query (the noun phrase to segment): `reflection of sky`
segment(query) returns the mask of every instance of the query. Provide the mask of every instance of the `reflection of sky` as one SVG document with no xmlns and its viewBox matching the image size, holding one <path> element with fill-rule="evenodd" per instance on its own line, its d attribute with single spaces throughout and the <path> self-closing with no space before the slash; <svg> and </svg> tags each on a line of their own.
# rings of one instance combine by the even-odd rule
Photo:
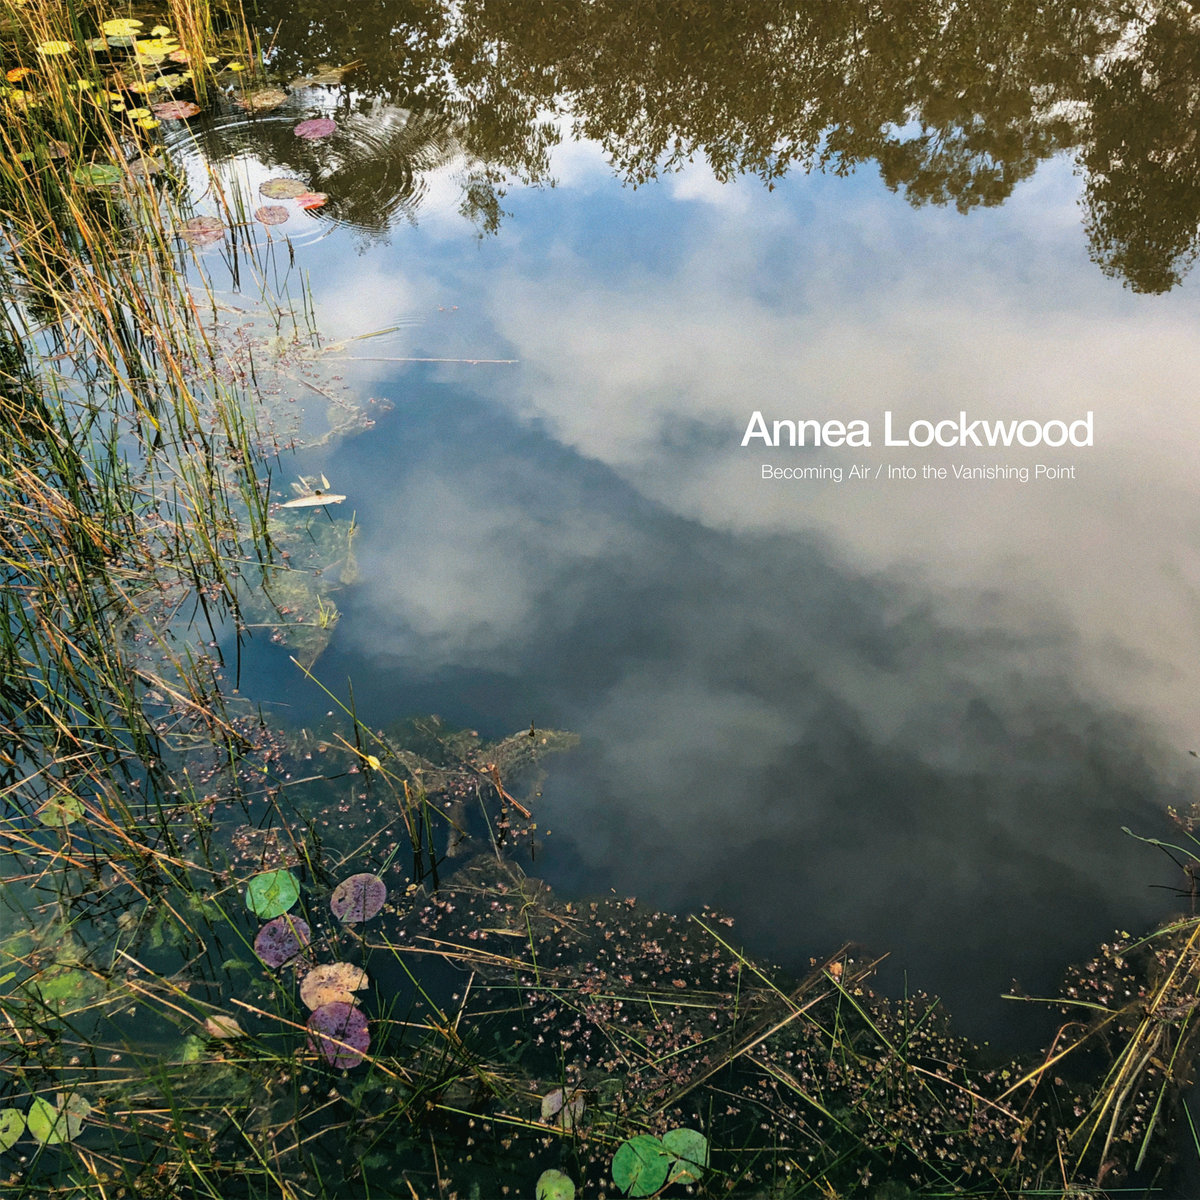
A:
<svg viewBox="0 0 1200 1200">
<path fill-rule="evenodd" d="M 1047 168 L 1004 209 L 971 215 L 913 210 L 868 179 L 795 178 L 769 194 L 757 184 L 723 190 L 700 169 L 636 191 L 613 186 L 587 148 L 564 149 L 558 190 L 510 195 L 500 237 L 483 241 L 447 210 L 369 253 L 338 261 L 336 238 L 312 248 L 322 324 L 336 337 L 422 316 L 383 352 L 396 357 L 520 358 L 521 366 L 362 364 L 361 387 L 398 403 L 376 433 L 312 458 L 358 510 L 362 582 L 339 600 L 346 614 L 319 671 L 331 683 L 352 673 L 357 703 L 373 724 L 426 707 L 507 731 L 533 719 L 579 730 L 584 748 L 555 767 L 538 817 L 555 832 L 540 868 L 561 888 L 615 889 L 680 907 L 710 899 L 734 911 L 756 948 L 794 965 L 849 938 L 892 953 L 912 981 L 986 1017 L 1013 976 L 1039 990 L 1113 927 L 1150 920 L 1156 859 L 1120 834 L 1122 823 L 1153 832 L 1196 719 L 1197 581 L 1195 301 L 1187 291 L 1159 300 L 1131 296 L 1088 264 L 1069 167 Z M 1072 418 L 1094 409 L 1097 447 L 1071 453 L 883 450 L 769 454 L 737 445 L 753 408 L 771 417 L 867 418 L 881 440 L 882 415 Z M 762 483 L 760 463 L 854 462 L 1067 462 L 1078 468 L 1068 483 Z"/>
</svg>

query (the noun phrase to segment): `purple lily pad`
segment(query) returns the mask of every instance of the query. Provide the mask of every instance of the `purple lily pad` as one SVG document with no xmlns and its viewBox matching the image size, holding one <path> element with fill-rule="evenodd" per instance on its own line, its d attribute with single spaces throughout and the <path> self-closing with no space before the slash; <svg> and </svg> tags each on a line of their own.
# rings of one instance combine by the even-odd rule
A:
<svg viewBox="0 0 1200 1200">
<path fill-rule="evenodd" d="M 179 235 L 192 244 L 198 246 L 203 246 L 212 244 L 223 239 L 225 235 L 225 226 L 216 216 L 199 216 L 186 221 L 178 229 Z"/>
<path fill-rule="evenodd" d="M 379 913 L 387 898 L 387 887 L 381 878 L 369 873 L 361 873 L 350 876 L 338 885 L 331 896 L 330 907 L 336 917 L 345 923 L 365 922 Z"/>
<path fill-rule="evenodd" d="M 309 1049 L 318 1053 L 336 1069 L 349 1069 L 362 1062 L 370 1044 L 368 1021 L 361 1009 L 344 1001 L 333 1001 L 314 1010 L 307 1021 Z"/>
<path fill-rule="evenodd" d="M 284 914 L 264 924 L 255 939 L 254 948 L 256 954 L 267 967 L 277 969 L 300 956 L 312 938 L 310 928 L 304 920 Z"/>
<path fill-rule="evenodd" d="M 265 225 L 275 225 L 285 223 L 290 217 L 289 211 L 286 207 L 275 205 L 257 207 L 254 214 L 256 220 Z"/>
<path fill-rule="evenodd" d="M 314 140 L 326 137 L 332 134 L 336 128 L 336 122 L 329 118 L 312 118 L 299 123 L 292 129 L 295 136 L 308 140 Z"/>
</svg>

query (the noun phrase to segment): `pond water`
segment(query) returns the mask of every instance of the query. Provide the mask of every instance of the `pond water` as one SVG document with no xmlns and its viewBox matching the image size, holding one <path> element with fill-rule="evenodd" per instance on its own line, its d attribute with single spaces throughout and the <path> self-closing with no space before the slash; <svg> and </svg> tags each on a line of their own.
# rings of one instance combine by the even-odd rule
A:
<svg viewBox="0 0 1200 1200">
<path fill-rule="evenodd" d="M 555 761 L 535 814 L 543 837 L 533 868 L 560 892 L 617 892 L 680 912 L 711 902 L 729 912 L 752 951 L 795 969 L 851 940 L 890 956 L 882 978 L 943 995 L 962 1030 L 1002 1038 L 1030 1031 L 1026 1009 L 999 999 L 1015 982 L 1034 995 L 1054 988 L 1064 968 L 1116 928 L 1142 928 L 1181 903 L 1159 852 L 1122 833 L 1168 836 L 1167 805 L 1187 807 L 1200 663 L 1196 287 L 1186 277 L 1189 230 L 1170 127 L 1147 125 L 1146 147 L 1130 144 L 1126 126 L 1154 116 L 1128 64 L 1150 72 L 1191 51 L 1194 25 L 1169 13 L 1131 29 L 1099 9 L 1069 26 L 991 29 L 919 11 L 903 41 L 877 54 L 875 78 L 843 46 L 845 33 L 731 11 L 696 33 L 741 54 L 713 70 L 710 90 L 687 27 L 666 49 L 623 6 L 589 5 L 576 38 L 528 23 L 511 6 L 466 5 L 452 23 L 398 6 L 356 39 L 337 14 L 308 13 L 303 40 L 269 9 L 259 14 L 281 73 L 308 74 L 321 62 L 359 63 L 341 82 L 296 86 L 283 109 L 173 135 L 200 180 L 204 161 L 251 190 L 270 176 L 301 176 L 329 203 L 270 231 L 281 258 L 287 237 L 325 341 L 341 344 L 319 364 L 374 425 L 282 458 L 284 476 L 323 474 L 357 520 L 356 574 L 336 595 L 341 618 L 313 672 L 335 692 L 351 679 L 361 720 L 381 727 L 415 712 L 501 736 L 532 724 L 581 734 L 581 748 Z M 299 677 L 286 649 L 254 637 L 241 651 L 241 691 L 285 721 L 310 725 L 329 707 L 328 696 Z M 887 445 L 915 422 L 1062 422 L 1087 445 Z M 751 431 L 776 420 L 859 423 L 859 445 L 769 446 Z M 331 116 L 339 128 L 316 143 L 291 134 L 298 120 Z M 859 31 L 868 41 L 897 36 L 894 13 Z"/>
</svg>

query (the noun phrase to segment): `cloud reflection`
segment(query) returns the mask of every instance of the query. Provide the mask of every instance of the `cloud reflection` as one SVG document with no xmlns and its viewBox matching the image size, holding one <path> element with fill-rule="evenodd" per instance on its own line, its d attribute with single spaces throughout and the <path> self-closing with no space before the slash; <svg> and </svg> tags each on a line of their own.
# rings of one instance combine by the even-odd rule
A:
<svg viewBox="0 0 1200 1200">
<path fill-rule="evenodd" d="M 1181 799 L 1174 764 L 1195 718 L 1200 644 L 1195 463 L 1200 360 L 1189 293 L 1156 304 L 1119 295 L 1061 247 L 1063 192 L 1042 182 L 1033 194 L 1049 216 L 1014 250 L 1014 232 L 1030 219 L 1019 198 L 1003 213 L 913 216 L 877 190 L 794 189 L 787 205 L 754 194 L 742 209 L 651 199 L 639 216 L 664 242 L 661 263 L 597 256 L 586 212 L 539 240 L 529 228 L 482 261 L 447 259 L 438 286 L 465 288 L 523 368 L 462 384 L 452 370 L 395 379 L 405 398 L 382 450 L 356 446 L 346 465 L 364 479 L 360 590 L 338 634 L 380 669 L 400 663 L 409 682 L 460 668 L 510 680 L 510 707 L 495 720 L 565 724 L 584 733 L 581 754 L 557 764 L 538 817 L 556 832 L 542 870 L 572 890 L 615 887 L 675 907 L 713 900 L 734 910 L 752 944 L 794 965 L 847 939 L 867 940 L 985 1026 L 1013 975 L 1039 990 L 1113 927 L 1152 919 L 1155 859 L 1119 833 L 1122 823 L 1155 830 L 1166 801 Z M 750 410 L 774 416 L 934 416 L 966 408 L 986 418 L 1096 414 L 1098 437 L 1072 485 L 771 486 L 755 478 L 763 455 L 737 446 Z M 869 459 L 902 464 L 902 453 L 875 448 Z"/>
</svg>

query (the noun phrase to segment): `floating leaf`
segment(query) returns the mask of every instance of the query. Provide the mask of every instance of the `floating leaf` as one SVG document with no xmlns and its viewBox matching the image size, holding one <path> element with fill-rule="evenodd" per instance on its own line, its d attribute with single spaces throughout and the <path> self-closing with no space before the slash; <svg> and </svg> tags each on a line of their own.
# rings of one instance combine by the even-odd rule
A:
<svg viewBox="0 0 1200 1200">
<path fill-rule="evenodd" d="M 38 44 L 36 48 L 39 53 L 45 56 L 61 56 L 72 52 L 74 48 L 72 43 L 60 40 L 47 40 Z"/>
<path fill-rule="evenodd" d="M 382 768 L 381 760 L 376 756 L 372 754 L 365 755 L 366 762 L 370 768 L 376 771 L 380 771 Z"/>
<path fill-rule="evenodd" d="M 345 879 L 336 887 L 331 897 L 330 906 L 335 916 L 345 923 L 365 922 L 379 913 L 386 901 L 387 889 L 382 879 L 370 873 L 359 873 Z"/>
<path fill-rule="evenodd" d="M 143 26 L 143 22 L 137 19 L 123 18 L 114 18 L 103 22 L 100 27 L 102 32 L 107 35 L 124 36 L 134 35 Z"/>
<path fill-rule="evenodd" d="M 577 1090 L 567 1096 L 562 1088 L 557 1088 L 548 1093 L 541 1101 L 541 1115 L 543 1122 L 554 1122 L 564 1129 L 569 1130 L 575 1128 L 584 1111 L 585 1103 L 582 1092 Z"/>
<path fill-rule="evenodd" d="M 224 236 L 224 226 L 220 219 L 213 216 L 199 216 L 186 221 L 179 229 L 180 235 L 192 244 L 200 246 L 211 244 L 221 240 Z"/>
<path fill-rule="evenodd" d="M 190 118 L 201 111 L 199 106 L 192 101 L 175 100 L 158 103 L 152 106 L 153 114 L 160 119 L 169 120 L 178 120 Z"/>
<path fill-rule="evenodd" d="M 276 969 L 301 956 L 311 939 L 311 929 L 302 918 L 286 915 L 281 915 L 267 922 L 258 932 L 254 944 L 254 952 L 266 966 Z"/>
<path fill-rule="evenodd" d="M 308 193 L 308 188 L 306 184 L 299 180 L 287 178 L 272 178 L 261 184 L 259 190 L 263 196 L 272 199 L 283 199 L 294 198 Z"/>
<path fill-rule="evenodd" d="M 250 879 L 246 887 L 245 901 L 248 908 L 263 920 L 270 920 L 287 912 L 299 898 L 300 888 L 296 877 L 287 869 L 278 869 L 259 874 Z"/>
<path fill-rule="evenodd" d="M 281 88 L 273 87 L 266 87 L 247 92 L 236 101 L 239 106 L 247 111 L 258 112 L 270 111 L 279 107 L 287 101 L 288 93 Z"/>
<path fill-rule="evenodd" d="M 79 183 L 90 186 L 106 186 L 119 182 L 123 175 L 122 169 L 114 164 L 108 163 L 94 163 L 78 167 L 73 173 L 73 178 Z"/>
<path fill-rule="evenodd" d="M 32 73 L 31 69 L 26 67 L 18 67 L 10 69 L 6 73 L 6 78 L 8 82 L 18 82 Z M 8 1111 L 16 1111 L 14 1110 L 5 1110 Z"/>
<path fill-rule="evenodd" d="M 227 69 L 234 72 L 240 72 L 246 69 L 243 63 L 236 62 L 231 62 L 227 65 Z"/>
<path fill-rule="evenodd" d="M 667 1180 L 670 1162 L 670 1158 L 662 1142 L 657 1138 L 650 1135 L 642 1134 L 629 1139 L 620 1146 L 613 1158 L 612 1171 L 614 1181 L 621 1190 L 631 1197 L 648 1197 L 658 1191 Z"/>
<path fill-rule="evenodd" d="M 318 1053 L 335 1068 L 348 1069 L 361 1063 L 370 1044 L 368 1024 L 365 1014 L 358 1007 L 343 1001 L 334 1001 L 318 1008 L 310 1015 L 307 1025 L 309 1032 L 308 1047 Z"/>
<path fill-rule="evenodd" d="M 281 508 L 299 508 L 312 507 L 343 502 L 347 498 L 344 494 L 318 493 L 313 495 L 300 497 L 283 503 Z"/>
<path fill-rule="evenodd" d="M 336 66 L 320 64 L 315 72 L 306 76 L 294 78 L 291 82 L 292 87 L 305 87 L 317 85 L 333 85 L 341 83 L 346 72 L 350 69 L 350 65 L 346 66 Z"/>
<path fill-rule="evenodd" d="M 289 210 L 281 205 L 261 206 L 255 210 L 254 216 L 261 224 L 270 226 L 285 223 L 290 217 Z"/>
<path fill-rule="evenodd" d="M 86 1099 L 76 1093 L 66 1097 L 59 1094 L 56 1105 L 41 1097 L 34 1097 L 26 1119 L 29 1132 L 38 1141 L 46 1146 L 74 1140 L 81 1131 L 83 1122 L 91 1112 L 91 1106 Z"/>
<path fill-rule="evenodd" d="M 0 1111 L 0 1153 L 7 1151 L 17 1142 L 25 1130 L 26 1124 L 24 1115 L 17 1109 L 9 1107 Z"/>
<path fill-rule="evenodd" d="M 210 1037 L 223 1040 L 227 1040 L 246 1037 L 247 1035 L 235 1018 L 225 1015 L 209 1016 L 204 1022 L 204 1030 Z"/>
<path fill-rule="evenodd" d="M 134 48 L 138 56 L 147 55 L 161 56 L 159 61 L 169 53 L 180 48 L 177 40 L 160 36 L 147 39 L 140 39 L 135 41 Z"/>
<path fill-rule="evenodd" d="M 45 802 L 35 813 L 40 823 L 50 828 L 63 828 L 84 816 L 84 808 L 80 799 L 67 793 L 62 793 Z"/>
<path fill-rule="evenodd" d="M 312 118 L 299 123 L 292 129 L 295 136 L 308 140 L 314 140 L 326 137 L 332 134 L 336 128 L 336 124 L 331 118 Z"/>
<path fill-rule="evenodd" d="M 566 1174 L 559 1170 L 551 1168 L 543 1172 L 539 1177 L 536 1184 L 535 1194 L 536 1200 L 574 1200 L 576 1190 L 573 1181 Z"/>
<path fill-rule="evenodd" d="M 671 1157 L 670 1172 L 672 1182 L 691 1183 L 701 1181 L 709 1161 L 709 1148 L 707 1138 L 698 1131 L 687 1128 L 678 1128 L 667 1131 L 660 1140 Z"/>
<path fill-rule="evenodd" d="M 324 205 L 328 198 L 326 193 L 318 192 L 307 192 L 294 198 L 302 208 L 309 209 L 316 208 Z"/>
<path fill-rule="evenodd" d="M 305 977 L 300 986 L 301 999 L 309 1009 L 314 1010 L 337 1001 L 353 1004 L 356 998 L 354 993 L 367 987 L 369 982 L 366 972 L 352 964 L 344 962 L 315 966 Z"/>
</svg>

